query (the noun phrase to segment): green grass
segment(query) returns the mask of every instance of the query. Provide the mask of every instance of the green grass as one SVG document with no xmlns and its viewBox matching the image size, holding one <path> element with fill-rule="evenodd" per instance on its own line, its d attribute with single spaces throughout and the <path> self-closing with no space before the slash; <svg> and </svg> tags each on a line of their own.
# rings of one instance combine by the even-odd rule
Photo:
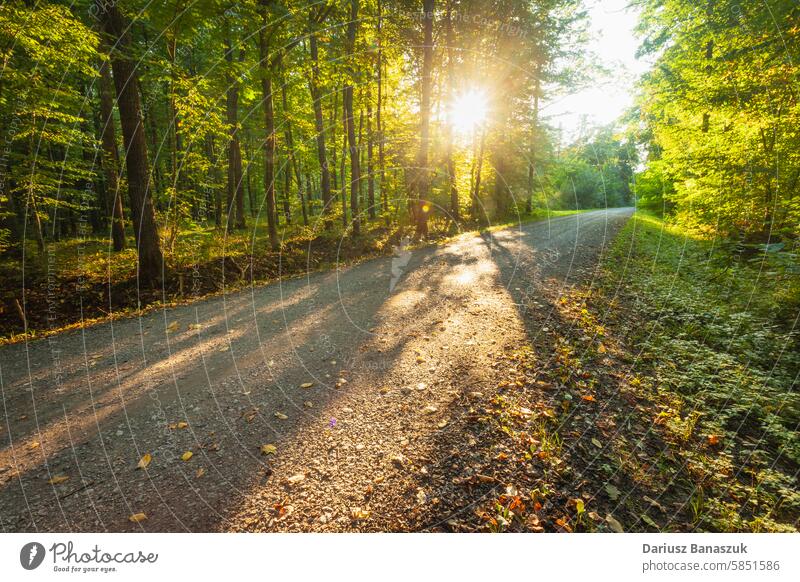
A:
<svg viewBox="0 0 800 582">
<path fill-rule="evenodd" d="M 689 503 L 697 528 L 715 531 L 796 531 L 800 514 L 800 495 L 795 484 L 800 461 L 800 441 L 797 437 L 800 409 L 796 383 L 800 364 L 800 337 L 795 327 L 800 301 L 797 256 L 782 249 L 748 249 L 670 224 L 645 213 L 637 213 L 618 237 L 605 263 L 604 295 L 609 309 L 618 313 L 620 329 L 628 329 L 627 345 L 643 350 L 634 361 L 631 373 L 643 378 L 643 388 L 658 408 L 654 421 L 676 453 L 683 468 L 674 487 L 690 492 Z"/>
</svg>

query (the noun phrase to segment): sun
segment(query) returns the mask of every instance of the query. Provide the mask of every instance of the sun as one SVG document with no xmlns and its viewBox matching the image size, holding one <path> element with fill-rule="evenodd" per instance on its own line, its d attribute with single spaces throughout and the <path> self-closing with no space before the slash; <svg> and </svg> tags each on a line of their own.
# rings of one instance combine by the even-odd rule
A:
<svg viewBox="0 0 800 582">
<path fill-rule="evenodd" d="M 456 131 L 465 134 L 471 132 L 479 126 L 485 121 L 488 110 L 488 100 L 486 95 L 483 91 L 476 89 L 470 89 L 457 96 L 450 106 L 449 115 L 449 119 Z"/>
</svg>

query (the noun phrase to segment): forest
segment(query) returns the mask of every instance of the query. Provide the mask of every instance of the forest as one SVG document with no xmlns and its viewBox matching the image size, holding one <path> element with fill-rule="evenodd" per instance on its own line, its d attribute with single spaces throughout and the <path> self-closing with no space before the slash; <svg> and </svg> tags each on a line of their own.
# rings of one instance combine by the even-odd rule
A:
<svg viewBox="0 0 800 582">
<path fill-rule="evenodd" d="M 565 210 L 629 205 L 638 147 L 614 127 L 589 129 L 572 144 L 540 112 L 540 103 L 602 75 L 583 55 L 588 16 L 579 3 L 561 0 L 531 3 L 462 1 L 419 5 L 414 2 L 201 2 L 5 2 L 0 10 L 0 40 L 3 57 L 0 106 L 3 140 L 0 236 L 6 290 L 2 317 L 4 334 L 59 326 L 38 319 L 48 285 L 67 293 L 78 284 L 84 292 L 84 317 L 146 303 L 211 292 L 239 279 L 268 280 L 306 266 L 295 256 L 309 250 L 311 263 L 330 263 L 341 238 L 345 255 L 378 254 L 409 232 L 418 240 Z M 68 324 L 78 304 L 65 305 L 58 324 Z"/>
<path fill-rule="evenodd" d="M 636 60 L 648 65 L 631 86 L 630 104 L 612 123 L 585 116 L 574 128 L 558 109 L 560 101 L 596 88 L 608 100 L 627 72 L 598 46 L 595 19 L 605 0 L 4 0 L 0 8 L 0 377 L 6 421 L 0 428 L 0 525 L 3 531 L 253 531 L 796 532 L 798 528 L 800 317 L 800 5 L 794 0 L 629 0 L 624 9 L 635 16 Z M 35 512 L 55 500 L 67 510 Z M 94 515 L 77 509 L 88 500 L 97 504 Z"/>
</svg>

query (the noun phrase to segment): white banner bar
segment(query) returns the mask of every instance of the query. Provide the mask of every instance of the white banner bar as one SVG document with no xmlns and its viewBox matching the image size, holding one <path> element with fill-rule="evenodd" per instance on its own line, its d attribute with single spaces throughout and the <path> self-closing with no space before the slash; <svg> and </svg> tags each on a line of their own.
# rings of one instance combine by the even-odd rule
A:
<svg viewBox="0 0 800 582">
<path fill-rule="evenodd" d="M 136 580 L 245 580 L 257 575 L 259 580 L 318 580 L 322 582 L 373 580 L 516 580 L 664 580 L 745 581 L 800 580 L 800 535 L 788 534 L 371 534 L 0 534 L 0 580 Z"/>
</svg>

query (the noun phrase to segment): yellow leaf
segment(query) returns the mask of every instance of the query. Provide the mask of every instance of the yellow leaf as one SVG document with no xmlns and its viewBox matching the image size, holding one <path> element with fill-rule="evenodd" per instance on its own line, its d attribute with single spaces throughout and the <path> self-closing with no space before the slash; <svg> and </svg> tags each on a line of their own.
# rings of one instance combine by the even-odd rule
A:
<svg viewBox="0 0 800 582">
<path fill-rule="evenodd" d="M 178 330 L 179 326 L 179 325 L 178 321 L 173 321 L 172 323 L 168 325 L 167 330 L 169 332 L 174 332 Z"/>
<path fill-rule="evenodd" d="M 68 480 L 69 480 L 69 476 L 61 475 L 52 478 L 47 482 L 52 485 L 56 485 L 64 482 Z"/>
<path fill-rule="evenodd" d="M 205 468 L 201 467 L 196 472 L 196 478 L 198 478 L 202 477 L 205 473 Z"/>
<path fill-rule="evenodd" d="M 194 453 L 190 451 L 186 451 L 181 457 L 182 460 L 184 461 L 188 461 L 192 458 L 193 454 Z"/>
<path fill-rule="evenodd" d="M 36 441 L 29 443 L 28 448 L 29 450 L 33 450 L 39 447 L 40 446 L 40 442 Z"/>
<path fill-rule="evenodd" d="M 128 519 L 132 522 L 134 523 L 138 523 L 147 519 L 147 518 L 146 514 L 142 512 L 143 513 L 138 513 L 130 515 Z"/>
<path fill-rule="evenodd" d="M 596 438 L 592 438 L 591 441 L 596 447 L 601 448 L 603 447 L 602 443 L 597 439 Z"/>
<path fill-rule="evenodd" d="M 275 411 L 274 416 L 279 419 L 284 420 L 288 419 L 288 416 L 280 412 L 276 412 Z"/>
<path fill-rule="evenodd" d="M 314 383 L 312 382 L 308 382 L 300 385 L 300 388 L 307 389 L 313 387 Z"/>
<path fill-rule="evenodd" d="M 188 427 L 189 426 L 187 422 L 183 421 L 181 421 L 177 423 L 176 428 L 180 429 L 184 429 Z"/>
<path fill-rule="evenodd" d="M 139 461 L 137 467 L 137 468 L 141 469 L 145 469 L 150 463 L 152 459 L 152 457 L 150 453 L 146 453 Z"/>
<path fill-rule="evenodd" d="M 369 518 L 370 514 L 368 510 L 357 507 L 353 507 L 351 510 L 351 517 L 355 520 L 365 520 Z"/>
<path fill-rule="evenodd" d="M 271 444 L 263 444 L 260 449 L 262 454 L 266 455 L 271 454 L 276 454 L 277 449 L 275 445 Z"/>
<path fill-rule="evenodd" d="M 602 342 L 598 345 L 597 352 L 603 354 L 601 353 L 606 353 L 606 348 Z"/>
</svg>

